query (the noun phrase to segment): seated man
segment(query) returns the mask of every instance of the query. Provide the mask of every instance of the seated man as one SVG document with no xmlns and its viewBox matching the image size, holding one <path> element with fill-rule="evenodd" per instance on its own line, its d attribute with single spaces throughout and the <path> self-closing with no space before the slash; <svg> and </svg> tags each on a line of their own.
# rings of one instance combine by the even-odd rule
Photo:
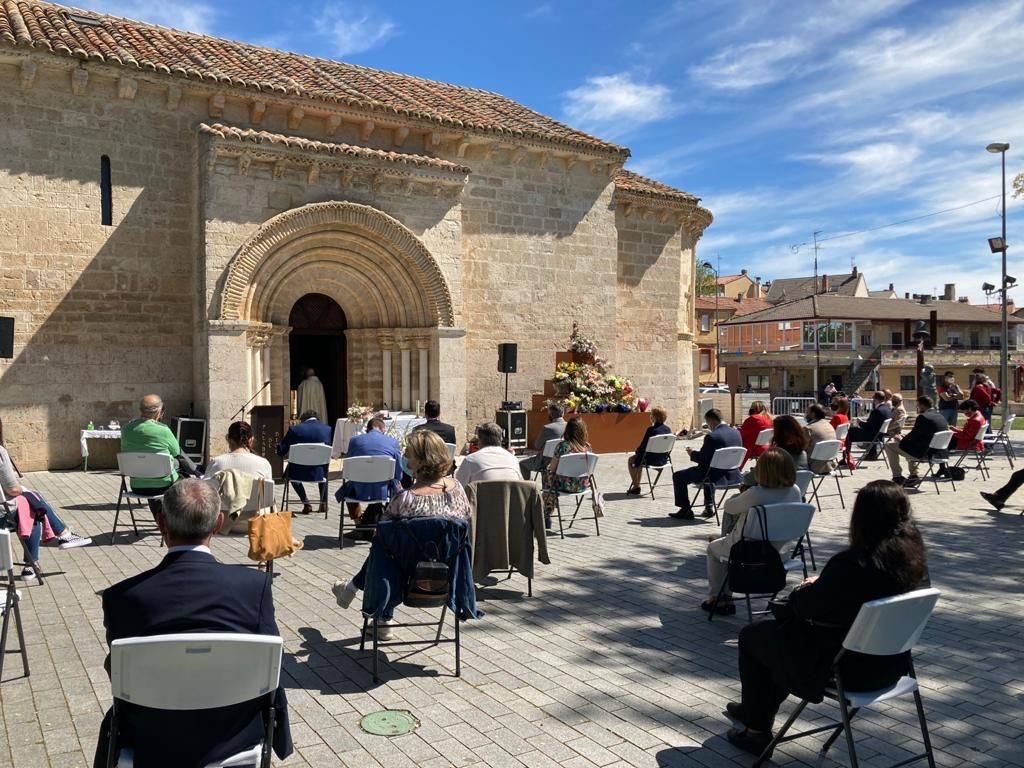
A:
<svg viewBox="0 0 1024 768">
<path fill-rule="evenodd" d="M 493 422 L 484 422 L 476 427 L 475 433 L 478 450 L 466 457 L 455 473 L 455 477 L 465 488 L 475 481 L 499 480 L 522 481 L 522 475 L 519 462 L 510 451 L 503 447 L 503 432 L 501 427 Z"/>
<path fill-rule="evenodd" d="M 717 449 L 727 447 L 742 447 L 742 439 L 738 430 L 723 423 L 721 412 L 716 409 L 711 409 L 705 413 L 705 420 L 710 431 L 705 437 L 701 448 L 697 452 L 692 448 L 686 449 L 695 465 L 673 473 L 673 481 L 676 506 L 680 508 L 669 516 L 692 521 L 694 517 L 689 498 L 689 486 L 707 479 L 703 492 L 705 509 L 701 516 L 706 518 L 714 516 L 714 486 L 738 484 L 741 478 L 738 469 L 730 471 L 710 469 L 711 460 Z"/>
<path fill-rule="evenodd" d="M 954 434 L 954 449 L 960 451 L 980 451 L 985 448 L 981 438 L 985 435 L 986 420 L 977 403 L 970 399 L 966 399 L 958 406 L 958 410 L 963 412 L 968 416 L 964 427 L 960 428 L 954 426 L 949 428 Z"/>
<path fill-rule="evenodd" d="M 102 598 L 107 644 L 119 639 L 177 633 L 204 632 L 280 635 L 275 620 L 270 576 L 241 566 L 220 564 L 209 551 L 210 540 L 223 524 L 219 495 L 207 482 L 190 478 L 173 485 L 164 495 L 163 512 L 156 520 L 169 549 L 160 565 L 105 589 Z M 259 700 L 228 707 L 190 711 L 155 711 L 125 703 L 121 709 L 119 746 L 134 748 L 134 765 L 172 768 L 207 765 L 242 751 L 261 741 L 265 730 Z M 283 687 L 278 688 L 275 697 L 276 716 L 272 747 L 282 760 L 292 752 L 287 703 Z M 111 718 L 110 711 L 101 724 L 94 766 L 105 766 Z"/>
<path fill-rule="evenodd" d="M 345 458 L 346 461 L 353 458 L 368 456 L 386 456 L 395 460 L 395 473 L 391 482 L 379 483 L 369 483 L 346 481 L 336 492 L 335 496 L 338 501 L 347 498 L 357 498 L 363 501 L 373 503 L 385 503 L 389 500 L 391 493 L 399 489 L 403 471 L 402 456 L 398 440 L 386 434 L 385 420 L 375 416 L 367 422 L 365 433 L 351 437 Z M 348 502 L 348 511 L 351 518 L 357 521 L 362 519 L 361 504 Z"/>
<path fill-rule="evenodd" d="M 918 415 L 910 432 L 902 436 L 896 436 L 886 444 L 884 449 L 893 474 L 893 481 L 906 487 L 917 487 L 921 481 L 918 472 L 918 466 L 921 461 L 926 460 L 931 440 L 936 433 L 948 429 L 948 422 L 933 406 L 931 397 L 922 396 L 917 399 Z M 901 475 L 900 456 L 907 458 L 909 475 L 905 478 Z"/>
<path fill-rule="evenodd" d="M 872 397 L 873 407 L 866 420 L 854 422 L 848 432 L 845 447 L 846 462 L 852 470 L 855 466 L 850 454 L 852 446 L 857 443 L 865 443 L 873 441 L 878 434 L 884 421 L 890 418 L 892 414 L 891 407 L 887 401 L 885 393 L 881 391 L 875 391 Z"/>
<path fill-rule="evenodd" d="M 332 435 L 331 427 L 318 421 L 318 412 L 307 410 L 300 415 L 300 423 L 292 426 L 277 446 L 276 453 L 286 458 L 292 445 L 315 443 L 331 445 Z M 327 513 L 327 477 L 328 465 L 316 466 L 293 465 L 289 463 L 286 473 L 294 491 L 303 504 L 301 514 L 311 514 L 313 510 L 308 500 L 303 482 L 314 482 L 318 483 L 320 502 L 319 513 Z"/>
<path fill-rule="evenodd" d="M 544 447 L 549 440 L 560 439 L 564 435 L 566 423 L 563 417 L 564 411 L 560 405 L 553 403 L 547 409 L 549 423 L 544 426 L 534 441 L 533 448 L 537 453 L 520 461 L 519 464 L 523 479 L 530 480 L 532 471 L 543 473 L 551 459 L 543 456 Z"/>
<path fill-rule="evenodd" d="M 164 414 L 164 405 L 159 395 L 149 394 L 141 399 L 139 417 L 123 427 L 121 433 L 121 452 L 152 453 L 166 453 L 177 460 L 177 469 L 172 468 L 171 474 L 161 478 L 128 478 L 132 492 L 149 496 L 160 495 L 178 479 L 179 473 L 183 476 L 195 476 L 199 474 L 194 463 L 182 453 L 175 435 L 161 419 Z M 159 500 L 150 500 L 149 505 L 154 516 L 159 514 L 161 505 Z"/>
<path fill-rule="evenodd" d="M 454 427 L 441 421 L 439 417 L 441 412 L 440 405 L 436 400 L 428 400 L 424 405 L 424 414 L 427 422 L 417 427 L 412 431 L 421 430 L 426 430 L 431 431 L 438 435 L 444 443 L 448 444 L 457 445 L 457 439 Z M 448 474 L 454 473 L 455 469 L 454 460 Z"/>
<path fill-rule="evenodd" d="M 52 533 L 61 549 L 85 546 L 91 543 L 91 539 L 78 536 L 60 520 L 52 508 L 40 494 L 21 485 L 8 452 L 4 446 L 0 446 L 0 521 L 7 515 L 17 516 L 17 508 L 16 497 L 22 496 L 28 504 L 30 519 L 22 526 L 20 518 L 14 517 L 14 526 L 22 540 L 31 563 L 38 562 L 40 543 L 45 533 Z M 35 581 L 37 576 L 32 566 L 28 563 L 21 573 L 22 580 L 27 583 Z"/>
</svg>

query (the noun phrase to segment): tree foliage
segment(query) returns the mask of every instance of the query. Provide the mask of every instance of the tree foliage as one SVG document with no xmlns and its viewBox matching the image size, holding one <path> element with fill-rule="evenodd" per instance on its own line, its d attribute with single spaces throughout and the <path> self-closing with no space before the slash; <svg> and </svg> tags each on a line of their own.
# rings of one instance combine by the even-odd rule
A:
<svg viewBox="0 0 1024 768">
<path fill-rule="evenodd" d="M 702 296 L 714 296 L 717 291 L 717 280 L 714 272 L 706 262 L 698 262 L 696 272 L 696 287 L 697 295 Z"/>
</svg>

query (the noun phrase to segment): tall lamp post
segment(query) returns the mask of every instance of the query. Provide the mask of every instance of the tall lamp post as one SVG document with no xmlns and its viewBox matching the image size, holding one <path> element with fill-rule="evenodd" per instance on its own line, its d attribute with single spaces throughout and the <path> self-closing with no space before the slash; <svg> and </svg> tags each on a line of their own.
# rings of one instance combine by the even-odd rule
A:
<svg viewBox="0 0 1024 768">
<path fill-rule="evenodd" d="M 1002 184 L 1001 237 L 988 239 L 992 253 L 1001 252 L 1001 338 L 1000 383 L 1003 391 L 1002 406 L 1002 430 L 1008 430 L 1010 423 L 1008 363 L 1008 320 L 1007 293 L 1009 285 L 1007 278 L 1006 206 L 1006 153 L 1010 145 L 1005 142 L 992 142 L 986 148 L 987 152 L 1001 155 Z"/>
<path fill-rule="evenodd" d="M 719 281 L 719 270 L 709 261 L 704 261 L 704 267 L 712 271 L 715 276 L 715 320 L 716 343 L 715 366 L 716 384 L 719 384 L 721 366 L 720 365 L 720 355 L 719 298 L 720 294 Z"/>
</svg>

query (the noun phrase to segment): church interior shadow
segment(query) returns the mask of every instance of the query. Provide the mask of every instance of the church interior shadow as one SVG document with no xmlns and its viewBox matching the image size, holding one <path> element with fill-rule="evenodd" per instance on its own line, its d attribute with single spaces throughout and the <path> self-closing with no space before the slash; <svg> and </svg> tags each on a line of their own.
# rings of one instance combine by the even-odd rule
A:
<svg viewBox="0 0 1024 768">
<path fill-rule="evenodd" d="M 284 687 L 318 691 L 326 695 L 339 694 L 343 695 L 367 692 L 398 679 L 413 677 L 436 677 L 447 673 L 443 670 L 429 669 L 403 660 L 418 653 L 417 649 L 409 651 L 407 647 L 383 648 L 379 666 L 380 683 L 374 683 L 372 677 L 372 644 L 368 641 L 366 651 L 358 651 L 359 637 L 328 641 L 317 628 L 301 627 L 297 630 L 302 639 L 298 651 L 284 653 L 283 670 L 286 675 Z"/>
</svg>

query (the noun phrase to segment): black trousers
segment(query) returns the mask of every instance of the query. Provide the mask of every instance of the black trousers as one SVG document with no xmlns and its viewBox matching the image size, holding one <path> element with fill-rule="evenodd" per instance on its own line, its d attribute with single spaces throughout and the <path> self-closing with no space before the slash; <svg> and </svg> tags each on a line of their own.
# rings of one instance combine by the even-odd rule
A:
<svg viewBox="0 0 1024 768">
<path fill-rule="evenodd" d="M 291 484 L 293 489 L 300 500 L 303 504 L 307 504 L 308 500 L 306 492 L 302 482 L 292 480 Z M 319 481 L 318 486 L 321 505 L 327 503 L 327 499 L 328 485 L 326 481 Z"/>
<path fill-rule="evenodd" d="M 1024 483 L 1024 469 L 1014 471 L 1006 484 L 1001 488 L 995 491 L 994 494 L 1005 503 Z"/>
<path fill-rule="evenodd" d="M 674 472 L 672 477 L 676 507 L 692 512 L 689 496 L 689 485 L 700 481 L 706 476 L 706 469 L 698 466 L 693 466 Z M 703 486 L 705 507 L 712 507 L 714 503 L 714 495 L 713 484 Z"/>
<path fill-rule="evenodd" d="M 786 654 L 785 643 L 780 626 L 775 620 L 764 620 L 746 626 L 739 632 L 739 670 L 742 692 L 741 696 L 742 718 L 747 726 L 757 731 L 768 732 L 773 730 L 775 718 L 781 705 L 789 695 L 789 687 L 782 678 L 782 660 Z"/>
</svg>

